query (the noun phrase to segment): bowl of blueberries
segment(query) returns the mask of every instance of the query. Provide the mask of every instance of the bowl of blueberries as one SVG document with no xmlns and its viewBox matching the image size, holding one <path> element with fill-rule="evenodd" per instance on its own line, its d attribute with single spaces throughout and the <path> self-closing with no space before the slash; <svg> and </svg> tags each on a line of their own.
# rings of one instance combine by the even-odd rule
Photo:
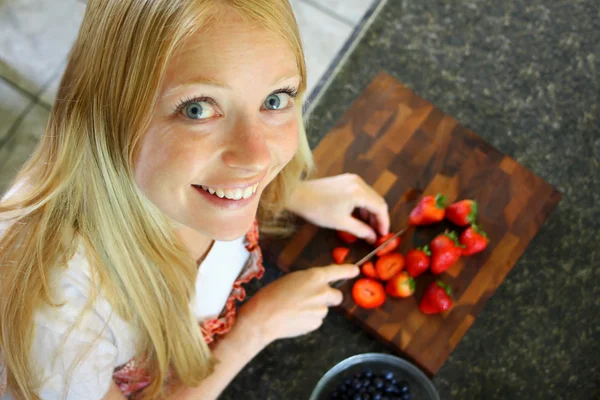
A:
<svg viewBox="0 0 600 400">
<path fill-rule="evenodd" d="M 415 366 L 404 359 L 387 354 L 377 353 L 367 353 L 353 356 L 337 364 L 323 376 L 311 394 L 310 400 L 439 400 L 439 394 L 429 378 Z"/>
</svg>

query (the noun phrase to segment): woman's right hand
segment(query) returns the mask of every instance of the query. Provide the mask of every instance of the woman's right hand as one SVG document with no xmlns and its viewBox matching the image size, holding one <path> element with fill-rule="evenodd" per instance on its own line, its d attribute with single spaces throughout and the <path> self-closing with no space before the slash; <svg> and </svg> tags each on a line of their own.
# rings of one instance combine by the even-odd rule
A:
<svg viewBox="0 0 600 400">
<path fill-rule="evenodd" d="M 239 318 L 245 319 L 249 326 L 259 329 L 260 340 L 265 346 L 277 339 L 296 337 L 313 331 L 320 327 L 330 307 L 339 305 L 343 299 L 341 291 L 330 286 L 330 283 L 343 279 L 356 277 L 360 271 L 356 265 L 331 265 L 324 267 L 316 267 L 290 273 L 259 290 L 251 299 L 240 308 Z"/>
</svg>

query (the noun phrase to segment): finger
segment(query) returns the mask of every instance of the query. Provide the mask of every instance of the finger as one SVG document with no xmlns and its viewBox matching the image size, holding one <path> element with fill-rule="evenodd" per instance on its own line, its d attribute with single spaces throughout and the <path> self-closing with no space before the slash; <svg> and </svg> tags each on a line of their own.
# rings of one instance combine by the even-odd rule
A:
<svg viewBox="0 0 600 400">
<path fill-rule="evenodd" d="M 350 217 L 345 220 L 345 224 L 343 228 L 345 230 L 360 238 L 364 239 L 370 243 L 374 243 L 377 238 L 377 232 L 371 226 L 366 223 L 354 218 Z"/>
<path fill-rule="evenodd" d="M 377 221 L 376 227 L 380 235 L 384 235 L 389 233 L 390 220 L 387 203 L 383 198 L 368 185 L 364 182 L 362 196 L 358 196 L 357 202 L 359 202 L 358 206 L 365 209 L 371 213 L 376 217 Z"/>
<path fill-rule="evenodd" d="M 312 306 L 322 305 L 324 304 L 328 307 L 338 306 L 343 300 L 343 295 L 341 291 L 330 286 L 326 284 L 321 291 L 312 302 Z"/>
<path fill-rule="evenodd" d="M 349 279 L 358 276 L 360 272 L 360 268 L 355 265 L 349 264 L 345 264 L 337 265 L 333 264 L 333 265 L 322 267 L 322 283 L 328 283 L 336 281 L 343 279 Z"/>
</svg>

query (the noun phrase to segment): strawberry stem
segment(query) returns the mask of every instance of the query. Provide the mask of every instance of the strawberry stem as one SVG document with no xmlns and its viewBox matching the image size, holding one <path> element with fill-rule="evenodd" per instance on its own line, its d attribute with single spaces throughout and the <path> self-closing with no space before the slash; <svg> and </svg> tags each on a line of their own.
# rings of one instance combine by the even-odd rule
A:
<svg viewBox="0 0 600 400">
<path fill-rule="evenodd" d="M 445 209 L 447 206 L 446 196 L 444 196 L 444 195 L 440 193 L 435 196 L 436 207 L 440 209 Z"/>
<path fill-rule="evenodd" d="M 425 245 L 425 246 L 418 248 L 420 250 L 426 254 L 427 256 L 431 256 L 431 251 L 428 245 Z"/>
<path fill-rule="evenodd" d="M 486 233 L 482 228 L 480 225 L 476 224 L 472 224 L 472 227 L 475 232 L 486 238 L 487 238 L 487 234 Z"/>
<path fill-rule="evenodd" d="M 447 284 L 440 280 L 437 280 L 436 283 L 439 287 L 443 288 L 450 297 L 452 295 L 452 291 L 451 287 Z"/>
<path fill-rule="evenodd" d="M 478 205 L 476 201 L 472 201 L 471 207 L 471 211 L 467 218 L 467 221 L 472 224 L 476 223 L 477 219 L 478 209 Z"/>
</svg>

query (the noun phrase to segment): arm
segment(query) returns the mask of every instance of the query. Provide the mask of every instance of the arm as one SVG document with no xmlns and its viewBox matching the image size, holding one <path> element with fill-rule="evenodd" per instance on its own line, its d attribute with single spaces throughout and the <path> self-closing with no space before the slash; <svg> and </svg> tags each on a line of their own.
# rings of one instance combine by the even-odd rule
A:
<svg viewBox="0 0 600 400">
<path fill-rule="evenodd" d="M 216 346 L 212 354 L 218 361 L 212 374 L 202 381 L 198 387 L 192 388 L 181 388 L 169 398 L 175 400 L 186 400 L 197 399 L 210 400 L 217 399 L 221 393 L 245 365 L 253 359 L 266 345 L 261 338 L 257 331 L 256 327 L 252 325 L 244 315 L 241 308 L 239 315 L 231 330 L 227 334 Z"/>
</svg>

